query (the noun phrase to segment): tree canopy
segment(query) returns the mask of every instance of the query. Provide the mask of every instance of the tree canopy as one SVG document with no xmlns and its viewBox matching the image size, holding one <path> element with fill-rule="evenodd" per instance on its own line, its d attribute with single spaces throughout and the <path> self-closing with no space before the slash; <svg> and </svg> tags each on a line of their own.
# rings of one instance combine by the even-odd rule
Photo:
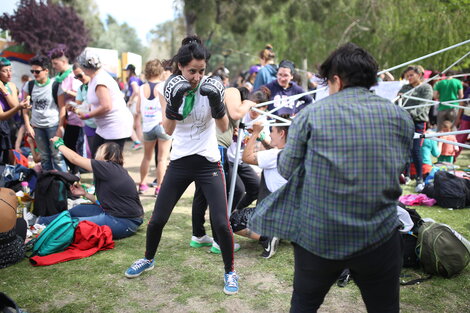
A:
<svg viewBox="0 0 470 313">
<path fill-rule="evenodd" d="M 229 49 L 233 52 L 228 61 L 258 63 L 256 55 L 267 43 L 272 44 L 278 60 L 286 58 L 293 60 L 299 68 L 303 60 L 308 60 L 309 70 L 315 70 L 315 65 L 323 61 L 329 53 L 343 43 L 353 42 L 370 51 L 376 58 L 382 68 L 390 67 L 469 39 L 468 18 L 470 14 L 470 0 L 391 0 L 387 1 L 369 0 L 300 0 L 293 1 L 275 0 L 254 1 L 206 0 L 197 1 L 184 1 L 184 11 L 186 22 L 194 24 L 187 26 L 187 30 L 196 33 L 212 45 L 211 51 L 216 54 Z M 463 55 L 469 49 L 467 45 L 419 62 L 427 68 L 441 70 Z M 470 61 L 467 57 L 467 61 L 458 65 L 461 68 L 470 66 Z"/>
<path fill-rule="evenodd" d="M 4 14 L 0 19 L 0 28 L 9 30 L 12 38 L 17 42 L 25 45 L 31 52 L 45 54 L 50 50 L 60 44 L 64 44 L 68 49 L 68 55 L 69 59 L 74 60 L 84 49 L 87 45 L 88 41 L 88 31 L 85 27 L 83 20 L 78 16 L 73 8 L 51 3 L 48 4 L 43 1 L 27 0 L 20 0 L 18 7 L 12 15 Z"/>
</svg>

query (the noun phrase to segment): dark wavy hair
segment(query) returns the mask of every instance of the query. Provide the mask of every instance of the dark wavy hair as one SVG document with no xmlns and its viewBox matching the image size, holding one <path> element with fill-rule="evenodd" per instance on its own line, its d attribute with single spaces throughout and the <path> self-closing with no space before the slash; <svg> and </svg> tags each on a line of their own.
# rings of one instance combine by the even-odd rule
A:
<svg viewBox="0 0 470 313">
<path fill-rule="evenodd" d="M 50 61 L 49 58 L 43 55 L 37 55 L 30 59 L 29 64 L 39 66 L 44 69 L 49 69 L 50 65 Z"/>
<path fill-rule="evenodd" d="M 176 55 L 172 58 L 173 68 L 173 74 L 181 75 L 181 71 L 179 70 L 178 65 L 179 64 L 184 67 L 190 63 L 193 59 L 200 60 L 205 60 L 206 62 L 210 59 L 211 55 L 207 49 L 202 43 L 201 39 L 197 35 L 193 35 L 187 37 L 182 40 L 182 45 L 179 49 Z"/>
<path fill-rule="evenodd" d="M 378 65 L 376 61 L 370 53 L 358 46 L 352 43 L 347 43 L 332 52 L 326 60 L 320 65 L 319 72 L 319 76 L 325 80 L 333 80 L 333 76 L 336 75 L 340 77 L 343 83 L 344 88 L 357 86 L 364 87 L 368 89 L 377 83 L 377 79 Z"/>
<path fill-rule="evenodd" d="M 258 90 L 254 92 L 249 96 L 249 100 L 250 100 L 258 104 L 261 103 L 269 101 L 269 99 L 271 95 L 271 91 L 265 86 L 261 86 Z"/>
</svg>

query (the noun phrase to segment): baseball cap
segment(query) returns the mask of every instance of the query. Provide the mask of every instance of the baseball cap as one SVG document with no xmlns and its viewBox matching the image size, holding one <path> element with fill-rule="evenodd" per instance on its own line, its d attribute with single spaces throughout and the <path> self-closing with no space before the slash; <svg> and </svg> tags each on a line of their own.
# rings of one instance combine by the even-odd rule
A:
<svg viewBox="0 0 470 313">
<path fill-rule="evenodd" d="M 124 70 L 126 70 L 135 71 L 136 69 L 136 67 L 132 64 L 128 64 Z"/>
<path fill-rule="evenodd" d="M 250 67 L 249 72 L 250 75 L 254 73 L 256 73 L 260 70 L 260 66 L 256 65 L 254 65 Z"/>
</svg>

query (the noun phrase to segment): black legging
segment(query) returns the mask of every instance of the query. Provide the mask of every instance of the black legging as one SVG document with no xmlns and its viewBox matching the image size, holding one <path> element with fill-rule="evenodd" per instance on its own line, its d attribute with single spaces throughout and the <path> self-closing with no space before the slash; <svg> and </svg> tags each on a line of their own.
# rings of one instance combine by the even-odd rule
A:
<svg viewBox="0 0 470 313">
<path fill-rule="evenodd" d="M 164 178 L 164 184 L 162 184 L 147 230 L 146 248 L 145 257 L 148 259 L 153 259 L 156 253 L 161 237 L 163 229 L 168 220 L 175 205 L 191 182 L 195 182 L 200 186 L 209 205 L 212 228 L 217 235 L 226 273 L 233 271 L 233 248 L 234 246 L 232 230 L 228 219 L 225 180 L 222 167 L 219 162 L 210 162 L 204 157 L 197 155 L 191 155 L 170 162 Z"/>
<path fill-rule="evenodd" d="M 77 152 L 77 144 L 81 131 L 82 128 L 80 126 L 70 125 L 67 124 L 64 133 L 63 138 L 65 146 L 75 152 Z M 64 158 L 66 163 L 69 168 L 71 173 L 75 174 L 76 172 L 76 166 L 72 163 L 66 158 Z"/>
<path fill-rule="evenodd" d="M 99 147 L 100 146 L 106 142 L 114 142 L 118 144 L 120 147 L 122 152 L 125 143 L 127 139 L 128 138 L 116 139 L 105 139 L 100 136 L 97 134 L 95 134 L 94 138 L 90 147 L 90 148 L 93 160 L 95 157 L 96 152 Z"/>
<path fill-rule="evenodd" d="M 252 167 L 249 164 L 243 163 L 238 164 L 236 183 L 234 193 L 233 201 L 231 210 L 242 209 L 248 207 L 253 201 L 257 199 L 259 191 L 260 179 Z M 227 181 L 231 182 L 233 171 L 234 164 L 232 162 L 228 162 L 229 164 L 229 174 L 227 178 Z"/>
</svg>

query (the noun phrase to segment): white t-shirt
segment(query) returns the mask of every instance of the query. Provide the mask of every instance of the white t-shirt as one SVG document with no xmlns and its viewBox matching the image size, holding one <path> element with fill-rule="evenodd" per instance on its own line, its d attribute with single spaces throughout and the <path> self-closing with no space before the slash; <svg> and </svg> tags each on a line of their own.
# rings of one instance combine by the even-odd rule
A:
<svg viewBox="0 0 470 313">
<path fill-rule="evenodd" d="M 242 137 L 242 143 L 240 151 L 239 162 L 240 165 L 242 162 L 242 156 L 244 149 L 245 144 L 248 142 L 249 138 L 252 135 L 247 131 L 252 127 L 250 126 L 253 121 L 248 112 L 243 118 L 242 121 L 245 125 L 247 125 L 243 132 L 239 130 L 238 135 L 239 133 Z M 227 152 L 227 158 L 229 162 L 234 163 L 235 159 L 237 144 L 235 141 L 228 147 Z M 264 126 L 262 130 L 263 134 L 264 132 L 266 137 L 270 135 L 269 127 Z M 258 121 L 266 122 L 267 120 L 266 116 L 262 116 Z"/>
<path fill-rule="evenodd" d="M 142 120 L 142 126 L 143 132 L 148 132 L 152 130 L 155 126 L 159 125 L 162 121 L 162 110 L 160 102 L 158 93 L 164 94 L 163 93 L 164 83 L 159 83 L 157 86 L 157 91 L 159 92 L 154 94 L 154 99 L 150 100 L 144 97 L 144 85 L 140 85 L 140 101 L 141 101 L 140 105 Z"/>
<path fill-rule="evenodd" d="M 204 157 L 211 162 L 218 162 L 220 159 L 216 135 L 216 124 L 214 119 L 212 118 L 208 98 L 201 95 L 198 88 L 196 95 L 194 106 L 192 111 L 183 121 L 176 121 L 176 127 L 172 136 L 173 138 L 172 148 L 170 156 L 170 160 L 176 160 L 183 157 L 196 154 Z M 184 103 L 180 108 L 180 114 L 184 105 Z M 203 82 L 207 77 L 206 75 L 201 82 Z"/>
<path fill-rule="evenodd" d="M 279 173 L 277 169 L 277 159 L 278 155 L 281 150 L 274 148 L 275 149 L 266 150 L 257 152 L 258 166 L 264 170 L 264 176 L 267 188 L 271 192 L 275 191 L 285 184 L 288 181 L 282 177 Z"/>
<path fill-rule="evenodd" d="M 121 139 L 130 137 L 132 133 L 133 117 L 131 112 L 127 108 L 122 94 L 119 89 L 117 82 L 104 70 L 100 69 L 89 83 L 87 98 L 88 102 L 91 106 L 91 110 L 94 110 L 100 106 L 99 100 L 96 95 L 96 89 L 98 85 L 102 85 L 106 87 L 110 94 L 112 105 L 111 111 L 100 116 L 96 116 L 95 119 L 97 127 L 96 132 L 98 135 L 105 139 Z"/>
<path fill-rule="evenodd" d="M 42 128 L 48 128 L 57 126 L 59 123 L 59 111 L 58 106 L 55 102 L 52 93 L 52 88 L 54 80 L 52 77 L 47 85 L 40 86 L 35 83 L 33 88 L 31 98 L 31 103 L 32 107 L 31 112 L 31 118 L 30 123 L 33 127 Z M 29 93 L 28 83 L 26 83 L 23 88 L 23 92 Z M 58 95 L 64 94 L 62 89 L 59 85 L 58 91 Z"/>
</svg>

